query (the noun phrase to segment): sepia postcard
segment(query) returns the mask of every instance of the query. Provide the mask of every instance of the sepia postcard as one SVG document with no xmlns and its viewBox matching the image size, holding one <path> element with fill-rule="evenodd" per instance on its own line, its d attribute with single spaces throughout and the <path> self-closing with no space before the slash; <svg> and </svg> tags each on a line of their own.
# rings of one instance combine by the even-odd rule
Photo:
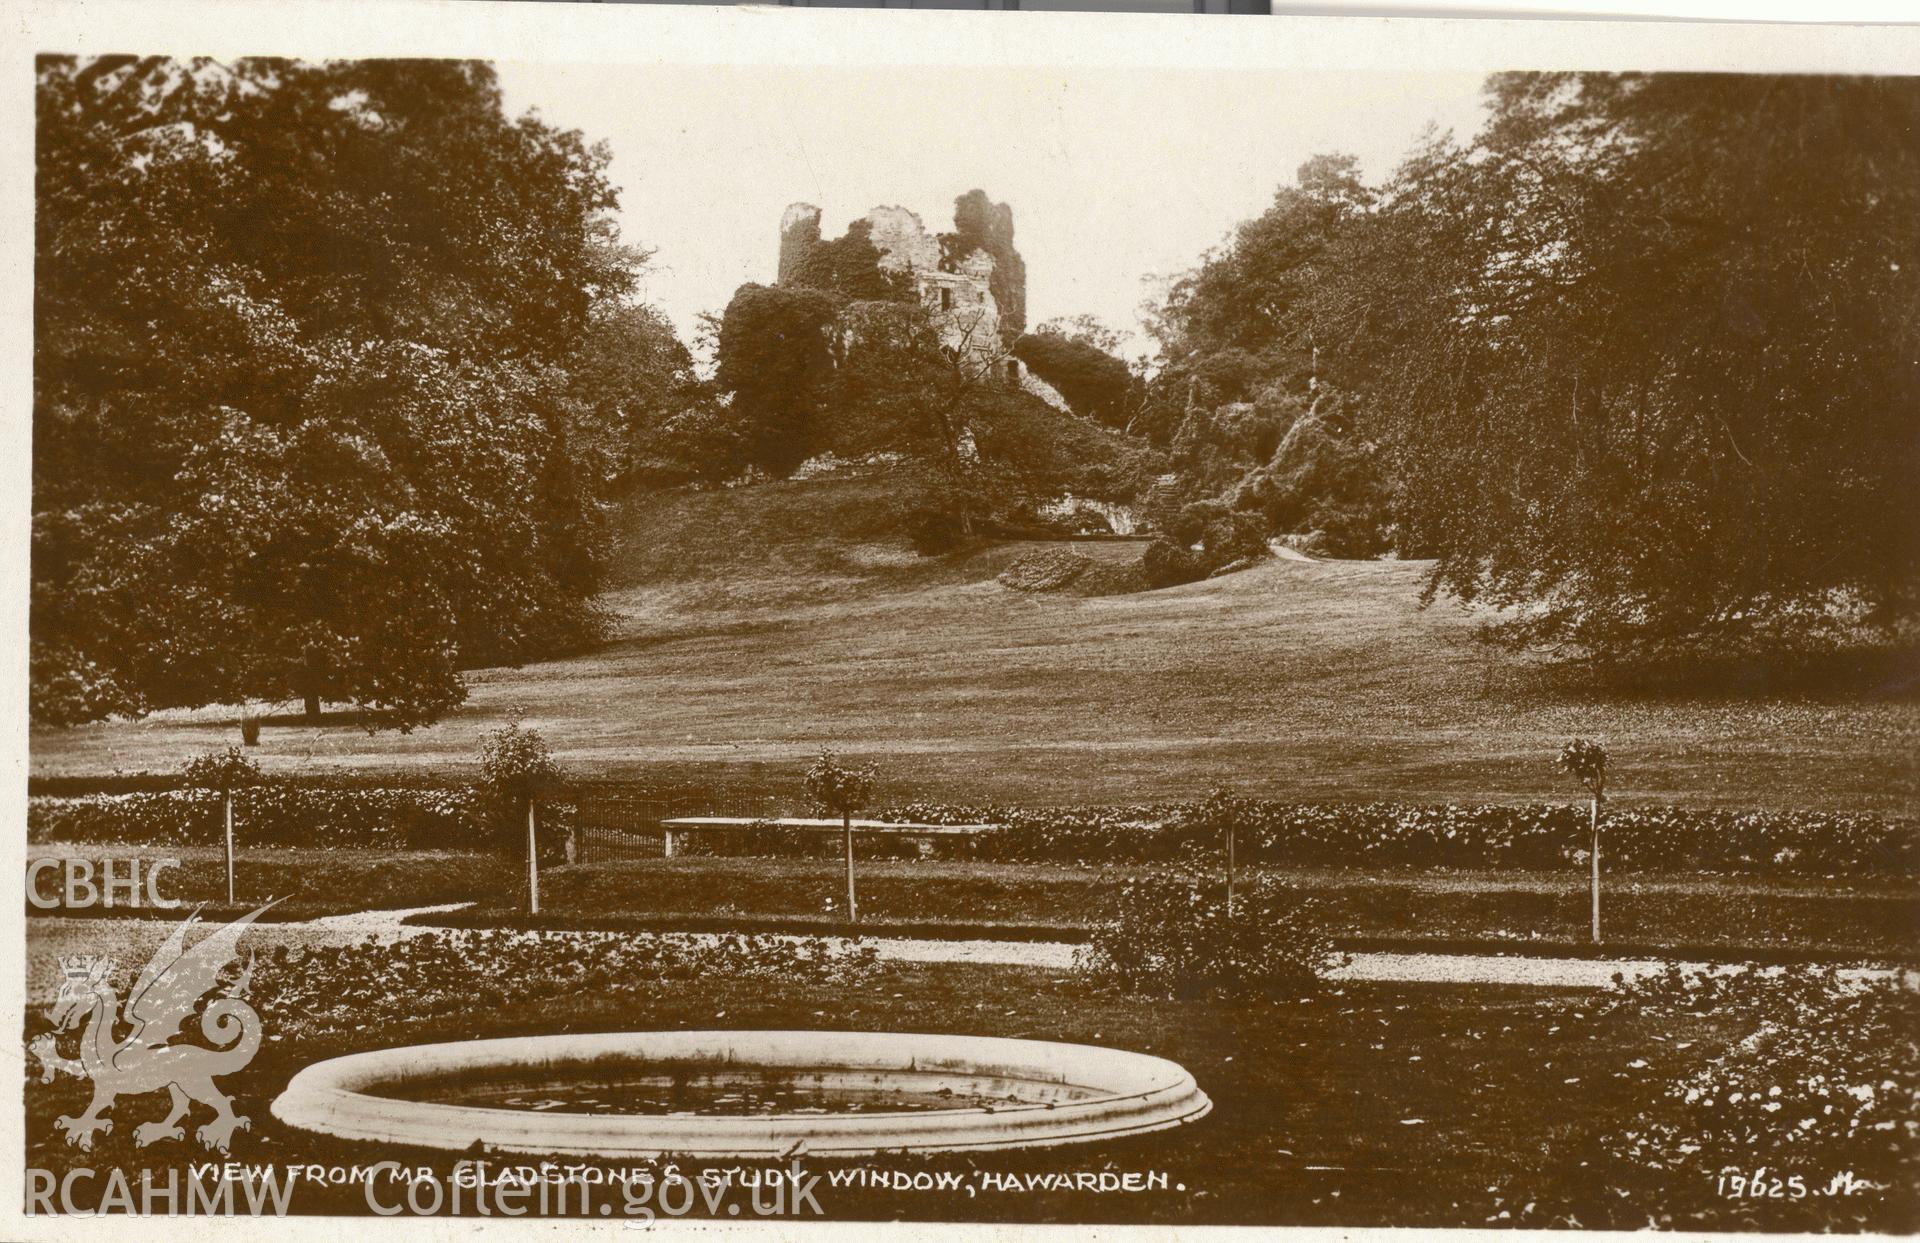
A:
<svg viewBox="0 0 1920 1243">
<path fill-rule="evenodd" d="M 1920 1202 L 1920 27 L 1258 17 L 1203 3 L 1187 13 L 902 12 L 362 0 L 354 3 L 35 4 L 7 21 L 1 118 L 10 655 L 8 1002 L 21 1092 L 1 1127 L 8 1240 L 539 1237 L 639 1229 L 786 1238 L 1209 1237 L 1215 1229 L 1912 1234 Z"/>
</svg>

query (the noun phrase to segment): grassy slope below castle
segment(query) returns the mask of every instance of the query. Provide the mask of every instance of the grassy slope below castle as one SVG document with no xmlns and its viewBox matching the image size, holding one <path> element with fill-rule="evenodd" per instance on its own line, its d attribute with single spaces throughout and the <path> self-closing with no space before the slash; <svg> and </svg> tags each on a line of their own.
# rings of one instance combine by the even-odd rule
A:
<svg viewBox="0 0 1920 1243">
<path fill-rule="evenodd" d="M 1914 765 L 1920 710 L 1912 701 L 1680 695 L 1625 698 L 1559 688 L 1529 661 L 1472 643 L 1473 619 L 1448 604 L 1418 608 L 1419 563 L 1274 561 L 1227 577 L 1156 592 L 1097 598 L 1011 592 L 992 579 L 1029 545 L 1008 544 L 942 558 L 918 559 L 900 542 L 890 511 L 907 500 L 881 477 L 651 496 L 633 503 L 606 603 L 619 618 L 611 642 L 577 658 L 472 674 L 470 702 L 436 726 L 407 735 L 367 733 L 347 719 L 318 728 L 270 722 L 257 755 L 267 769 L 431 767 L 471 769 L 479 735 L 519 703 L 573 771 L 605 777 L 686 775 L 790 786 L 809 753 L 826 743 L 879 762 L 885 795 L 1021 803 L 1126 801 L 1191 797 L 1228 784 L 1246 793 L 1307 799 L 1516 800 L 1571 796 L 1550 765 L 1554 745 L 1573 733 L 1604 736 L 1614 752 L 1620 801 L 1912 811 L 1920 800 Z M 35 733 L 30 756 L 34 774 L 174 770 L 187 755 L 237 738 L 232 708 Z M 1137 544 L 1090 544 L 1077 549 L 1100 559 L 1137 557 Z"/>
</svg>

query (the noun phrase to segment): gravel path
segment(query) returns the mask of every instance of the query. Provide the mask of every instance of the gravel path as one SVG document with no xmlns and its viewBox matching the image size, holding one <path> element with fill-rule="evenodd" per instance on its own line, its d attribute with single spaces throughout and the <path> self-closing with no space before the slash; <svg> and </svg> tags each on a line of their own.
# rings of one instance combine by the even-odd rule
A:
<svg viewBox="0 0 1920 1243">
<path fill-rule="evenodd" d="M 1357 953 L 1333 978 L 1358 981 L 1518 985 L 1595 989 L 1611 987 L 1616 973 L 1628 980 L 1664 970 L 1667 964 L 1654 960 L 1598 960 L 1516 956 L 1403 953 Z M 121 919 L 108 920 L 37 917 L 28 921 L 28 981 L 30 998 L 57 988 L 57 956 L 70 953 L 107 952 L 126 960 L 152 952 L 170 931 L 169 921 Z M 368 941 L 386 943 L 443 930 L 404 922 L 409 917 L 459 910 L 470 903 L 327 916 L 307 921 L 253 925 L 242 945 L 334 945 Z M 872 941 L 882 959 L 901 962 L 1006 964 L 1062 971 L 1071 967 L 1076 946 L 1067 943 L 879 938 Z M 1920 970 L 1850 967 L 1841 977 L 1859 980 L 1896 979 L 1920 992 Z M 718 934 L 578 932 L 549 935 L 584 937 L 656 935 L 685 939 L 711 938 Z M 1706 970 L 1708 964 L 1684 963 L 1683 969 Z M 1777 969 L 1722 966 L 1719 970 Z"/>
<path fill-rule="evenodd" d="M 1368 952 L 1352 954 L 1350 964 L 1330 973 L 1331 978 L 1357 981 L 1524 985 L 1596 989 L 1612 987 L 1616 973 L 1629 980 L 1666 970 L 1666 962 L 1654 960 L 1599 960 L 1514 956 Z M 875 941 L 881 957 L 895 961 L 993 963 L 1061 969 L 1071 967 L 1075 946 L 1066 943 L 990 941 L 941 941 L 882 939 Z M 1920 972 L 1871 968 L 1842 969 L 1841 978 L 1863 980 L 1901 978 L 1907 987 L 1920 989 Z M 1683 970 L 1708 970 L 1708 963 L 1682 963 Z M 1744 970 L 1738 966 L 1721 966 L 1718 970 Z"/>
<path fill-rule="evenodd" d="M 458 911 L 473 906 L 473 902 L 457 902 L 423 907 L 366 911 L 314 918 L 301 924 L 285 925 L 291 927 L 307 927 L 329 933 L 347 933 L 346 940 L 353 940 L 363 935 L 383 944 L 435 931 L 432 927 L 405 923 L 409 918 Z"/>
</svg>

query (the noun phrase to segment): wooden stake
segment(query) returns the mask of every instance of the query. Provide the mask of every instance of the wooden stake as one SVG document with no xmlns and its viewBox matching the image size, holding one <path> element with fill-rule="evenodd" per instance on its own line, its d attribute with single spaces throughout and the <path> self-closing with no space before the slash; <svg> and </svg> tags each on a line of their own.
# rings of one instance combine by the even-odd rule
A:
<svg viewBox="0 0 1920 1243">
<path fill-rule="evenodd" d="M 230 906 L 235 903 L 235 870 L 232 797 L 230 793 L 224 797 L 225 819 L 225 857 L 227 880 L 227 899 Z"/>
<path fill-rule="evenodd" d="M 845 853 L 848 907 L 850 922 L 857 923 L 858 917 L 854 870 L 853 836 L 851 828 L 849 813 L 843 813 L 843 826 L 845 837 Z"/>
<path fill-rule="evenodd" d="M 1591 801 L 1592 856 L 1592 883 L 1591 887 L 1592 913 L 1592 940 L 1597 946 L 1601 941 L 1600 906 L 1600 835 L 1598 815 L 1599 798 L 1596 794 Z"/>
<path fill-rule="evenodd" d="M 1230 825 L 1227 830 L 1226 841 L 1227 869 L 1226 911 L 1229 918 L 1233 916 L 1235 880 L 1235 829 Z"/>
<path fill-rule="evenodd" d="M 535 915 L 539 914 L 539 888 L 536 849 L 535 824 L 535 800 L 529 797 L 527 825 L 530 913 Z"/>
</svg>

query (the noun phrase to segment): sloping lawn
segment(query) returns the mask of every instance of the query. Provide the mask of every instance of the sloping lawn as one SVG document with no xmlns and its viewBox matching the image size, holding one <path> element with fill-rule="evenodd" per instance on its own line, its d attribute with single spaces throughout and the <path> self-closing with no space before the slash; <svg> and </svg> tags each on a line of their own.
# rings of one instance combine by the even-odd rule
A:
<svg viewBox="0 0 1920 1243">
<path fill-rule="evenodd" d="M 795 789 L 807 758 L 824 743 L 881 765 L 884 799 L 1017 804 L 1115 803 L 1204 797 L 1213 788 L 1300 800 L 1527 801 L 1570 795 L 1551 758 L 1568 735 L 1600 736 L 1611 749 L 1617 801 L 1911 812 L 1920 805 L 1920 705 L 1911 696 L 1601 692 L 1546 675 L 1532 661 L 1474 643 L 1475 617 L 1445 602 L 1421 609 L 1422 562 L 1270 562 L 1222 578 L 1159 591 L 1095 598 L 1009 591 L 993 577 L 1031 545 L 1007 544 L 930 560 L 883 540 L 871 486 L 852 480 L 637 499 L 628 517 L 631 535 L 605 602 L 618 620 L 606 645 L 561 660 L 472 673 L 470 702 L 431 729 L 370 735 L 347 714 L 310 727 L 295 714 L 270 719 L 255 755 L 270 771 L 474 771 L 479 737 L 518 703 L 577 775 Z M 34 775 L 175 772 L 188 755 L 238 740 L 235 710 L 213 709 L 31 734 Z M 1099 559 L 1138 556 L 1137 545 L 1076 545 Z"/>
</svg>

